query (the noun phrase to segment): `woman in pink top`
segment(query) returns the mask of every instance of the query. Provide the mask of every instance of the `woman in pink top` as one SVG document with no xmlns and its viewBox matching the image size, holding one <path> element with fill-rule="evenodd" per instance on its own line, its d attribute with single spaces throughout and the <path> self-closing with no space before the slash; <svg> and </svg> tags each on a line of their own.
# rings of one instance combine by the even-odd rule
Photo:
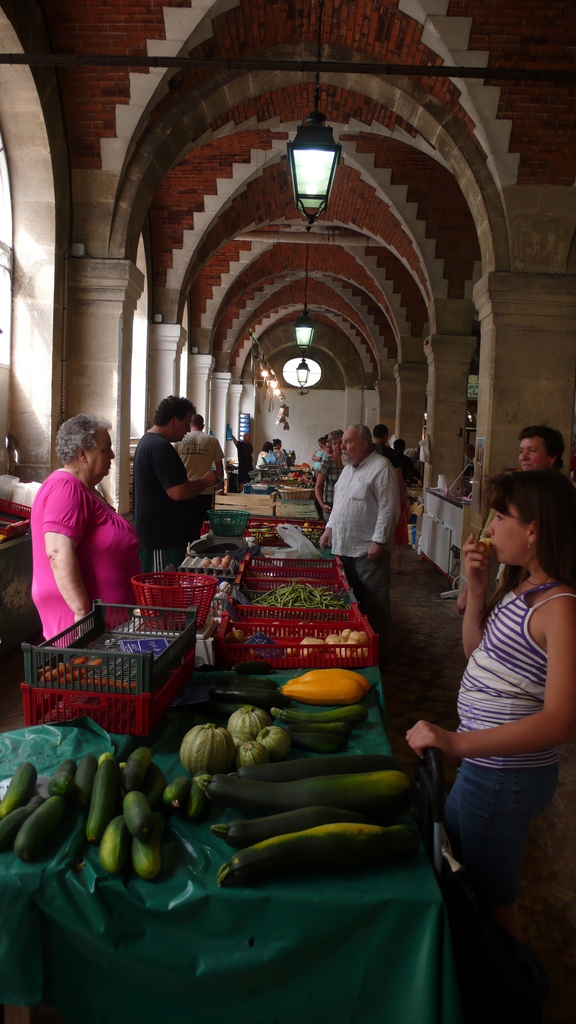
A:
<svg viewBox="0 0 576 1024">
<path fill-rule="evenodd" d="M 34 501 L 31 516 L 33 555 L 32 597 L 40 615 L 45 638 L 50 639 L 91 611 L 94 598 L 110 603 L 134 603 L 131 578 L 142 571 L 138 555 L 139 539 L 133 527 L 110 507 L 96 487 L 109 472 L 114 455 L 109 432 L 110 422 L 88 415 L 80 414 L 66 421 L 59 430 L 56 441 L 56 453 L 64 465 L 45 480 Z"/>
</svg>

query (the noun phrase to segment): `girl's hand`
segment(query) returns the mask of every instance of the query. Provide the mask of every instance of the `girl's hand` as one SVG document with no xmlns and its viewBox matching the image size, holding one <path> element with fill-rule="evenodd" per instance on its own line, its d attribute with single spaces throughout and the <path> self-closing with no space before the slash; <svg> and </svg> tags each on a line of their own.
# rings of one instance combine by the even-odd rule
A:
<svg viewBox="0 0 576 1024">
<path fill-rule="evenodd" d="M 458 749 L 458 734 L 443 729 L 421 719 L 406 734 L 406 740 L 419 757 L 424 758 L 426 748 L 432 746 L 437 747 L 445 756 L 456 758 L 460 756 Z"/>
<path fill-rule="evenodd" d="M 482 543 L 475 540 L 474 534 L 470 534 L 463 546 L 463 551 L 465 559 L 465 569 L 468 588 L 469 592 L 477 596 L 483 596 L 487 589 L 489 578 L 490 557 Z"/>
</svg>

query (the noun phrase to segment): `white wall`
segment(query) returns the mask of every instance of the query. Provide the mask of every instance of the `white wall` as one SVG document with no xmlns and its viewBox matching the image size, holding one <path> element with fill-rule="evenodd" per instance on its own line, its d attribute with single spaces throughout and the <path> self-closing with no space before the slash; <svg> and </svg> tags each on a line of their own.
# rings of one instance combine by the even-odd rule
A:
<svg viewBox="0 0 576 1024">
<path fill-rule="evenodd" d="M 255 454 L 259 452 L 264 441 L 280 436 L 284 449 L 296 451 L 297 461 L 311 463 L 312 456 L 317 449 L 317 438 L 334 429 L 346 429 L 346 391 L 310 389 L 306 395 L 300 395 L 298 391 L 287 389 L 285 393 L 286 403 L 289 407 L 289 417 L 290 430 L 286 431 L 276 424 L 280 403 L 276 400 L 272 412 L 268 413 L 267 409 L 260 413 L 256 413 L 255 422 Z"/>
</svg>

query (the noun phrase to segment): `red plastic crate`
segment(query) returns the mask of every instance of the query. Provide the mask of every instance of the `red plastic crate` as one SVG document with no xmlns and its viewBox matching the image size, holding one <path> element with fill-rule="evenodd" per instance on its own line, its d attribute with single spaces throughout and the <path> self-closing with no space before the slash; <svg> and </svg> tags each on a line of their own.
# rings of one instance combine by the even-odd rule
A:
<svg viewBox="0 0 576 1024">
<path fill-rule="evenodd" d="M 241 581 L 243 590 L 247 590 L 260 593 L 269 591 L 285 585 L 289 586 L 295 582 L 298 576 L 282 576 L 258 578 L 252 578 L 248 579 L 243 575 Z M 304 582 L 321 587 L 335 594 L 343 590 L 347 592 L 351 589 L 345 580 L 339 577 L 335 579 L 321 579 L 316 581 L 312 579 L 305 579 Z"/>
<path fill-rule="evenodd" d="M 244 605 L 236 604 L 234 608 L 240 619 L 242 625 L 245 620 L 250 620 L 255 628 L 262 628 L 262 621 L 272 620 L 276 622 L 291 620 L 302 622 L 316 622 L 320 617 L 323 622 L 339 623 L 344 624 L 344 628 L 354 625 L 360 628 L 362 617 L 357 604 L 353 601 L 349 607 L 340 609 L 319 609 L 299 608 L 263 607 L 255 605 Z"/>
<path fill-rule="evenodd" d="M 226 644 L 225 636 L 238 625 L 225 613 L 215 639 L 217 663 L 224 668 L 242 662 L 263 659 L 279 669 L 344 668 L 352 669 L 369 667 L 378 664 L 378 637 L 371 628 L 367 619 L 358 612 L 354 627 L 365 632 L 369 639 L 366 643 L 350 645 L 346 644 L 301 646 L 301 640 L 307 637 L 323 638 L 336 632 L 333 621 L 312 620 L 308 621 L 261 622 L 257 619 L 247 619 L 241 623 L 247 637 L 259 630 L 274 640 L 275 644 Z"/>
<path fill-rule="evenodd" d="M 31 508 L 27 506 L 4 499 L 0 499 L 0 516 L 7 517 L 12 521 L 8 523 L 4 523 L 0 522 L 0 536 L 4 539 L 14 539 L 24 535 L 27 531 L 30 525 Z"/>
<path fill-rule="evenodd" d="M 128 695 L 82 692 L 83 691 L 32 688 L 28 683 L 21 683 L 25 725 L 30 726 L 45 724 L 71 723 L 80 718 L 89 717 L 109 733 L 148 736 L 167 711 L 194 670 L 195 646 L 193 646 L 181 665 L 171 675 L 163 687 L 151 693 L 132 696 Z"/>
<path fill-rule="evenodd" d="M 131 580 L 136 599 L 139 603 L 148 607 L 156 607 L 183 608 L 196 607 L 196 626 L 204 625 L 212 604 L 213 598 L 218 585 L 218 579 L 213 575 L 184 572 L 159 572 L 136 575 Z"/>
</svg>

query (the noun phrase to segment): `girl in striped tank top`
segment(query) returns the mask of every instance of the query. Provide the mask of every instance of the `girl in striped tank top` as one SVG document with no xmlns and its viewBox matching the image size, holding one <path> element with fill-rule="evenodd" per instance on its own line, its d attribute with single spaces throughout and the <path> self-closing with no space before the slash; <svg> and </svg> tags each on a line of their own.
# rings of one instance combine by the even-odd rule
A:
<svg viewBox="0 0 576 1024">
<path fill-rule="evenodd" d="M 576 738 L 576 491 L 568 479 L 552 469 L 500 474 L 489 482 L 486 499 L 497 514 L 487 531 L 496 559 L 506 566 L 495 595 L 486 604 L 490 552 L 471 535 L 463 547 L 469 592 L 463 623 L 463 647 L 469 659 L 458 697 L 459 728 L 456 734 L 420 720 L 407 734 L 408 743 L 421 757 L 427 746 L 437 746 L 446 756 L 463 759 L 457 778 L 445 806 L 445 825 L 456 856 L 465 866 L 487 901 L 498 924 L 521 941 L 522 931 L 516 902 L 523 849 L 530 820 L 542 812 L 554 793 L 557 781 L 558 745 Z"/>
</svg>

